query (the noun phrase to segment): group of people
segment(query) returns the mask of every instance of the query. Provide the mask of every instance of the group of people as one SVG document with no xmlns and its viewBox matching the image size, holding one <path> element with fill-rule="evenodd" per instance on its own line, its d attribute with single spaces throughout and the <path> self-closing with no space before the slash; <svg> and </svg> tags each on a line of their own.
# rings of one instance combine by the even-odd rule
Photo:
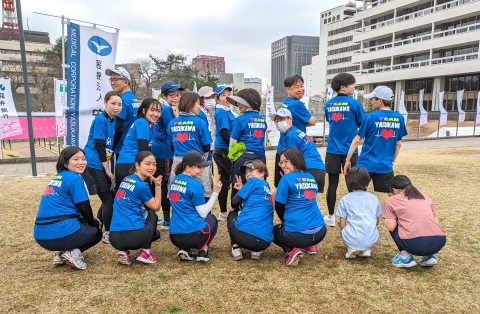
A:
<svg viewBox="0 0 480 314">
<path fill-rule="evenodd" d="M 34 237 L 40 246 L 54 252 L 53 265 L 67 264 L 76 269 L 86 269 L 83 252 L 101 241 L 117 249 L 117 263 L 127 265 L 132 263 L 131 251 L 141 249 L 136 260 L 149 265 L 157 261 L 150 244 L 162 236 L 156 225 L 169 232 L 170 240 L 178 249 L 177 255 L 181 261 L 209 261 L 208 249 L 217 232 L 219 222 L 226 222 L 230 237 L 232 258 L 236 261 L 243 259 L 243 250 L 251 251 L 250 258 L 259 261 L 272 241 L 286 252 L 286 266 L 296 266 L 305 253 L 312 255 L 317 253 L 317 245 L 326 237 L 327 227 L 335 227 L 335 204 L 340 175 L 343 171 L 349 193 L 339 200 L 336 213 L 342 237 L 347 247 L 345 257 L 369 256 L 379 237 L 377 225 L 381 216 L 400 252 L 391 261 L 397 268 L 417 265 L 412 255 L 423 256 L 419 265 L 431 266 L 437 263 L 435 254 L 446 244 L 445 232 L 439 225 L 432 201 L 417 190 L 406 176 L 394 176 L 393 167 L 400 150 L 402 137 L 407 134 L 403 117 L 390 109 L 393 93 L 388 87 L 380 86 L 363 98 L 370 98 L 374 111 L 366 115 L 361 103 L 352 97 L 355 90 L 355 77 L 346 73 L 337 74 L 331 84 L 337 95 L 325 103 L 325 117 L 330 125 L 325 165 L 315 143 L 306 133 L 306 128 L 316 124 L 316 120 L 301 101 L 305 91 L 301 75 L 288 76 L 284 82 L 288 96 L 271 118 L 281 134 L 275 159 L 274 189 L 267 181 L 269 174 L 266 164 L 265 148 L 266 122 L 260 113 L 261 97 L 255 89 L 242 89 L 233 96 L 231 87 L 221 86 L 214 91 L 209 85 L 199 88 L 198 93 L 186 91 L 174 82 L 167 82 L 161 87 L 161 99 L 147 98 L 139 104 L 130 89 L 130 77 L 124 67 L 106 71 L 113 89 L 104 96 L 105 110 L 93 120 L 85 148 L 67 147 L 60 154 L 57 164 L 57 172 L 43 193 L 34 228 Z M 328 174 L 327 201 L 328 213 L 323 218 L 317 202 L 317 194 L 324 192 L 326 174 Z M 375 191 L 390 194 L 383 207 L 376 196 L 366 191 L 371 180 Z M 102 203 L 95 217 L 88 195 L 98 195 Z M 218 218 L 210 212 L 218 199 L 220 210 Z M 282 222 L 274 226 L 274 212 Z M 360 155 L 357 148 L 363 137 L 364 141 Z M 218 180 L 214 178 L 213 160 L 216 165 Z M 237 107 L 240 115 L 232 112 L 232 105 Z"/>
</svg>

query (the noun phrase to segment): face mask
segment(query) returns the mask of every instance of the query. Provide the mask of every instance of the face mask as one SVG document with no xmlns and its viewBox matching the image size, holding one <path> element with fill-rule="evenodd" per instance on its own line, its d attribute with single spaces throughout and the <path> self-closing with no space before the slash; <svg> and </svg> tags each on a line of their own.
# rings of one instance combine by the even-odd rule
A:
<svg viewBox="0 0 480 314">
<path fill-rule="evenodd" d="M 215 107 L 216 103 L 215 99 L 207 99 L 203 102 L 205 102 L 205 107 L 209 110 Z"/>
<path fill-rule="evenodd" d="M 276 128 L 280 131 L 278 132 L 285 133 L 288 131 L 289 127 L 289 126 L 287 121 L 281 121 L 277 123 L 276 124 L 275 122 L 276 126 Z"/>
</svg>

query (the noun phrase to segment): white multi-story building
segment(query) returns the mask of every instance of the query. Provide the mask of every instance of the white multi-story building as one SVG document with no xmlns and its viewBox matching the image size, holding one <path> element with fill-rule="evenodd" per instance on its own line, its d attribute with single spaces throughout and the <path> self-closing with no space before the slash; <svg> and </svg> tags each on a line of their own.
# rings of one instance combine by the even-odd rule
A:
<svg viewBox="0 0 480 314">
<path fill-rule="evenodd" d="M 244 88 L 252 88 L 258 91 L 261 96 L 262 94 L 262 79 L 260 78 L 244 78 Z"/>
<path fill-rule="evenodd" d="M 319 76 L 320 72 L 320 60 L 319 55 L 312 57 L 312 62 L 308 65 L 302 66 L 302 77 L 304 78 L 305 96 L 312 96 L 320 94 L 324 91 L 321 89 L 319 84 L 320 78 Z"/>
<path fill-rule="evenodd" d="M 480 73 L 479 43 L 480 37 L 480 0 L 378 0 L 373 2 L 364 0 L 362 5 L 352 19 L 355 23 L 361 23 L 359 28 L 355 30 L 352 43 L 360 47 L 353 52 L 352 63 L 360 68 L 354 72 L 358 85 L 365 85 L 365 92 L 370 91 L 378 85 L 387 85 L 395 91 L 395 108 L 400 99 L 401 91 L 405 90 L 405 103 L 408 111 L 418 111 L 418 95 L 420 90 L 424 89 L 425 93 L 423 106 L 427 110 L 438 110 L 438 92 L 445 91 L 444 106 L 447 111 L 456 111 L 456 90 L 464 90 L 462 109 L 466 111 L 474 110 L 479 89 Z"/>
</svg>

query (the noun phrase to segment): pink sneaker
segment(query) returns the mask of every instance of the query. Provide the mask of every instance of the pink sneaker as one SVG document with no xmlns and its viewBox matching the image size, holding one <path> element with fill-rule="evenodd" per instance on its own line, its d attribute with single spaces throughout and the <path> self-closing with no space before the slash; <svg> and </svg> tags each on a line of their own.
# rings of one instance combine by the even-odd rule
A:
<svg viewBox="0 0 480 314">
<path fill-rule="evenodd" d="M 129 250 L 125 251 L 119 251 L 117 254 L 117 263 L 120 264 L 127 265 L 131 265 L 131 261 L 130 252 Z"/>
<path fill-rule="evenodd" d="M 301 258 L 303 258 L 303 254 L 301 250 L 298 248 L 293 248 L 292 251 L 291 251 L 287 253 L 288 255 L 286 262 L 286 266 L 293 267 L 299 266 L 298 265 L 298 263 Z"/>
<path fill-rule="evenodd" d="M 305 247 L 306 252 L 310 255 L 316 255 L 317 253 L 316 246 L 314 245 L 306 248 Z"/>
<path fill-rule="evenodd" d="M 139 255 L 136 260 L 147 264 L 153 264 L 155 263 L 157 259 L 154 253 L 150 250 L 149 254 L 145 249 L 142 249 Z"/>
</svg>

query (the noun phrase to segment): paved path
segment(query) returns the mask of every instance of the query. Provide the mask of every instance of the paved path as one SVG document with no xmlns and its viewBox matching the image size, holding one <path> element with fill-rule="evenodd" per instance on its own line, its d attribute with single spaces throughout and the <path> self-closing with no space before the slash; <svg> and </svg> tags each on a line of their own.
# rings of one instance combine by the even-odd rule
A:
<svg viewBox="0 0 480 314">
<path fill-rule="evenodd" d="M 480 138 L 463 138 L 459 139 L 453 139 L 431 140 L 417 141 L 403 142 L 401 150 L 416 150 L 433 148 L 467 146 L 476 146 L 480 147 Z M 31 164 L 7 164 L 1 165 L 0 163 L 0 176 L 26 176 L 31 175 Z M 37 173 L 40 175 L 51 174 L 55 174 L 55 162 L 46 162 L 44 163 L 37 163 Z M 276 151 L 267 151 L 266 154 L 267 160 L 274 160 Z M 325 156 L 326 147 L 320 147 L 318 150 L 322 156 Z"/>
</svg>

